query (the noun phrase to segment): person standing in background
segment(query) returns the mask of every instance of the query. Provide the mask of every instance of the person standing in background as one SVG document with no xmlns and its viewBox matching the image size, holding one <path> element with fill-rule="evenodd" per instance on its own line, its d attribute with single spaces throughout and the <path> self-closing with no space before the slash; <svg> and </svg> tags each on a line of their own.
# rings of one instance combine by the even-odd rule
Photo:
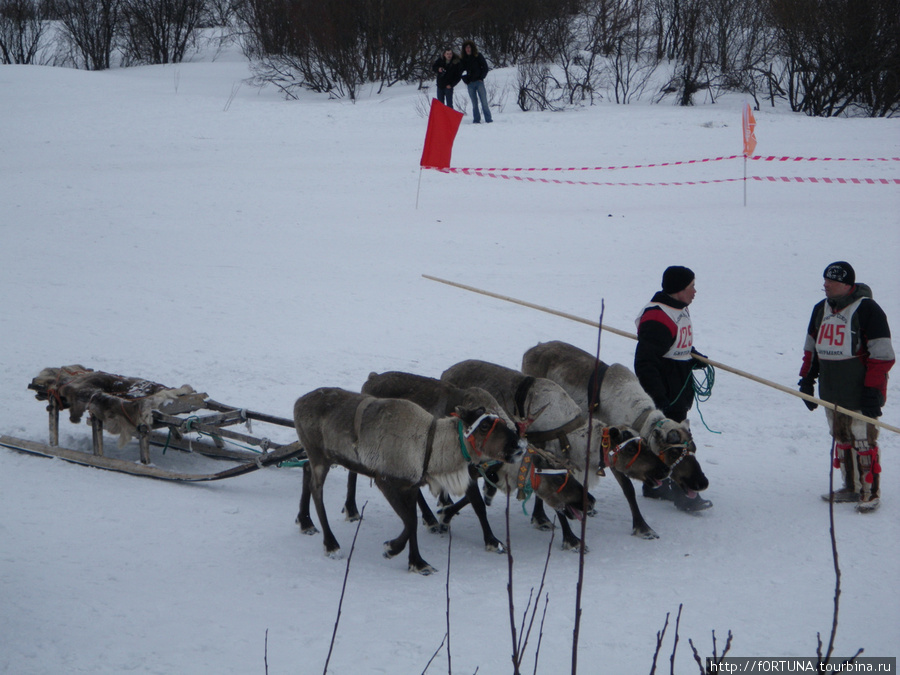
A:
<svg viewBox="0 0 900 675">
<path fill-rule="evenodd" d="M 857 283 L 854 269 L 846 261 L 837 261 L 827 266 L 823 274 L 825 298 L 814 306 L 805 339 L 803 361 L 800 372 L 799 391 L 812 396 L 817 378 L 820 399 L 871 418 L 880 418 L 886 398 L 888 373 L 896 361 L 886 314 L 873 298 L 871 289 L 865 284 Z M 833 442 L 835 467 L 840 469 L 844 486 L 833 493 L 834 502 L 855 503 L 857 511 L 863 513 L 874 511 L 880 504 L 878 427 L 828 408 L 826 415 Z M 811 411 L 817 407 L 817 403 L 803 400 Z M 831 497 L 831 492 L 822 496 L 827 502 Z"/>
<path fill-rule="evenodd" d="M 479 99 L 486 124 L 491 123 L 492 119 L 485 86 L 484 80 L 490 69 L 483 55 L 479 52 L 473 40 L 468 40 L 463 43 L 461 62 L 463 73 L 462 80 L 466 83 L 473 108 L 473 123 L 478 124 L 481 120 L 481 112 L 479 112 Z"/>
<path fill-rule="evenodd" d="M 432 69 L 436 76 L 437 98 L 440 102 L 449 107 L 453 108 L 453 99 L 454 87 L 460 82 L 462 69 L 460 58 L 456 55 L 450 47 L 446 47 L 439 58 L 434 63 Z"/>
</svg>

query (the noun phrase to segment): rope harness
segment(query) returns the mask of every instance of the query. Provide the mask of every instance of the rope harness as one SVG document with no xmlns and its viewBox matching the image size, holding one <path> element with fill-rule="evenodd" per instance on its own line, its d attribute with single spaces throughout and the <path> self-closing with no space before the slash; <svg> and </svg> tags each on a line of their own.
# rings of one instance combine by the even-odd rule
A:
<svg viewBox="0 0 900 675">
<path fill-rule="evenodd" d="M 606 446 L 607 465 L 611 468 L 615 468 L 615 462 L 620 452 L 628 445 L 632 443 L 637 443 L 638 449 L 633 458 L 625 465 L 625 469 L 629 469 L 633 465 L 640 455 L 644 447 L 642 439 L 638 436 L 636 436 L 626 440 L 619 444 L 612 447 Z M 604 428 L 604 441 L 608 441 L 608 429 Z M 606 475 L 600 472 L 602 468 L 598 471 L 598 475 Z"/>
<path fill-rule="evenodd" d="M 471 447 L 471 450 L 480 457 L 483 455 L 483 450 L 490 437 L 497 425 L 502 420 L 499 416 L 489 413 L 485 413 L 476 419 L 470 427 L 464 431 L 464 424 L 462 420 L 458 418 L 458 431 L 460 451 L 462 456 L 468 463 L 472 463 L 472 458 L 467 449 L 467 445 Z M 483 422 L 490 419 L 494 420 L 481 445 L 482 450 L 479 450 L 475 442 L 471 437 Z M 455 413 L 453 416 L 458 417 Z"/>
<path fill-rule="evenodd" d="M 527 514 L 526 505 L 531 496 L 540 486 L 543 475 L 566 475 L 565 479 L 556 491 L 559 495 L 568 483 L 571 473 L 566 469 L 538 469 L 534 462 L 534 456 L 538 450 L 529 447 L 522 459 L 517 478 L 517 499 L 523 502 L 523 513 Z"/>
</svg>

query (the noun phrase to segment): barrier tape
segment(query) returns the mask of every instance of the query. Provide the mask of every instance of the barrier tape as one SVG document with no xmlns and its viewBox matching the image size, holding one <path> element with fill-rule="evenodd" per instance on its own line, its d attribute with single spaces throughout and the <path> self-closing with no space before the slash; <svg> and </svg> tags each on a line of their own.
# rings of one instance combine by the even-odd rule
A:
<svg viewBox="0 0 900 675">
<path fill-rule="evenodd" d="M 448 170 L 452 171 L 467 172 L 496 172 L 500 173 L 515 172 L 558 172 L 581 171 L 602 171 L 664 167 L 706 163 L 738 159 L 744 155 L 732 155 L 719 157 L 659 163 L 630 165 L 599 167 L 494 167 L 452 168 Z M 773 162 L 811 162 L 818 161 L 845 162 L 877 162 L 900 161 L 900 157 L 884 158 L 847 158 L 813 157 L 765 156 L 755 155 L 746 158 L 750 160 Z"/>
<path fill-rule="evenodd" d="M 752 180 L 775 182 L 801 182 L 822 183 L 831 184 L 835 183 L 840 184 L 900 184 L 900 178 L 889 179 L 881 178 L 822 178 L 778 177 L 766 176 L 768 177 L 752 176 Z"/>
<path fill-rule="evenodd" d="M 714 162 L 735 159 L 743 155 L 733 155 L 711 158 L 661 163 L 619 166 L 597 167 L 566 167 L 544 168 L 515 168 L 511 167 L 507 168 L 486 168 L 482 167 L 458 169 L 460 171 L 506 172 L 553 172 L 576 171 L 592 171 L 662 167 Z"/>
<path fill-rule="evenodd" d="M 791 157 L 765 156 L 751 156 L 747 158 L 753 160 L 786 162 L 791 161 L 797 162 L 802 161 L 840 161 L 863 162 L 877 162 L 900 161 L 900 157 L 884 158 L 842 158 L 820 157 Z"/>
<path fill-rule="evenodd" d="M 447 168 L 423 167 L 437 170 L 443 173 L 453 173 L 465 175 L 540 183 L 575 185 L 612 186 L 675 186 L 698 185 L 738 182 L 745 180 L 739 177 L 733 178 L 672 182 L 610 182 L 578 181 L 503 174 L 491 171 L 463 168 Z M 746 180 L 792 183 L 802 182 L 833 184 L 900 184 L 900 178 L 893 179 L 877 178 L 815 178 L 760 176 L 748 176 Z"/>
</svg>

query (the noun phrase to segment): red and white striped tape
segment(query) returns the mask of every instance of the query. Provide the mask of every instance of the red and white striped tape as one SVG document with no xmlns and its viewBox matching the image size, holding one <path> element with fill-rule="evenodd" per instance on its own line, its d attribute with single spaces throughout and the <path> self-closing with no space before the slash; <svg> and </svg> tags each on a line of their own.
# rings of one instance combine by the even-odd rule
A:
<svg viewBox="0 0 900 675">
<path fill-rule="evenodd" d="M 743 155 L 733 155 L 713 158 L 660 163 L 601 167 L 566 167 L 522 168 L 508 167 L 504 168 L 496 167 L 481 167 L 457 169 L 460 171 L 483 172 L 558 172 L 581 171 L 592 171 L 630 169 L 652 168 L 674 166 L 714 162 L 735 159 Z"/>
<path fill-rule="evenodd" d="M 748 178 L 759 181 L 780 182 L 804 182 L 834 184 L 900 184 L 900 178 L 889 179 L 885 178 L 821 178 L 809 177 L 805 178 L 799 177 L 778 177 L 768 176 L 764 177 L 758 176 L 753 176 Z"/>
<path fill-rule="evenodd" d="M 877 162 L 900 161 L 900 157 L 884 158 L 842 158 L 820 157 L 789 157 L 767 156 L 751 156 L 747 158 L 753 160 L 770 161 L 787 162 L 791 161 L 795 162 L 808 161 L 839 161 L 862 162 Z"/>
<path fill-rule="evenodd" d="M 738 182 L 746 179 L 738 177 L 733 178 L 672 182 L 612 182 L 578 181 L 504 174 L 495 171 L 464 168 L 447 168 L 423 167 L 437 170 L 444 173 L 453 173 L 473 176 L 541 183 L 576 185 L 611 186 L 674 186 L 697 185 Z M 748 176 L 746 180 L 773 182 L 797 183 L 852 184 L 900 184 L 900 178 L 891 179 L 881 178 L 835 178 L 755 176 Z"/>
<path fill-rule="evenodd" d="M 603 171 L 665 167 L 707 163 L 737 159 L 744 155 L 731 155 L 718 157 L 670 162 L 645 164 L 597 167 L 483 167 L 452 169 L 450 171 L 507 173 L 518 172 L 559 172 L 582 171 Z M 818 161 L 837 162 L 881 162 L 900 161 L 900 157 L 884 158 L 848 158 L 814 157 L 764 156 L 757 155 L 746 158 L 750 160 L 773 162 L 814 162 Z"/>
</svg>

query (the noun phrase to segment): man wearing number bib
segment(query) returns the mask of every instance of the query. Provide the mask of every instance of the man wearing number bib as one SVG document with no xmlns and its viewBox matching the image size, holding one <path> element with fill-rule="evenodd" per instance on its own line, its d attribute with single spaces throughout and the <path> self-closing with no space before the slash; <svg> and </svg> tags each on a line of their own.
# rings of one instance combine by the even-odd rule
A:
<svg viewBox="0 0 900 675">
<path fill-rule="evenodd" d="M 856 282 L 854 269 L 846 261 L 831 263 L 824 271 L 824 289 L 826 298 L 814 306 L 806 337 L 799 390 L 811 396 L 818 377 L 820 399 L 873 418 L 880 418 L 886 396 L 888 373 L 895 361 L 889 326 L 885 313 L 872 298 L 872 291 L 867 285 Z M 834 466 L 840 468 L 844 486 L 833 493 L 834 502 L 853 502 L 860 513 L 875 511 L 880 504 L 878 427 L 828 408 L 826 413 L 834 448 Z M 818 404 L 804 400 L 809 410 L 814 410 Z M 828 500 L 831 495 L 825 494 L 822 499 Z"/>
<path fill-rule="evenodd" d="M 662 290 L 656 293 L 636 320 L 638 341 L 635 353 L 634 370 L 642 387 L 666 417 L 676 422 L 685 421 L 694 399 L 692 369 L 704 369 L 704 364 L 690 356 L 697 351 L 693 347 L 693 333 L 691 319 L 688 309 L 696 294 L 694 272 L 687 267 L 671 266 L 666 269 L 662 278 Z M 643 485 L 643 496 L 650 498 L 673 500 L 678 510 L 695 511 L 711 508 L 712 502 L 698 496 L 690 498 L 669 478 L 657 487 L 652 481 Z"/>
</svg>

